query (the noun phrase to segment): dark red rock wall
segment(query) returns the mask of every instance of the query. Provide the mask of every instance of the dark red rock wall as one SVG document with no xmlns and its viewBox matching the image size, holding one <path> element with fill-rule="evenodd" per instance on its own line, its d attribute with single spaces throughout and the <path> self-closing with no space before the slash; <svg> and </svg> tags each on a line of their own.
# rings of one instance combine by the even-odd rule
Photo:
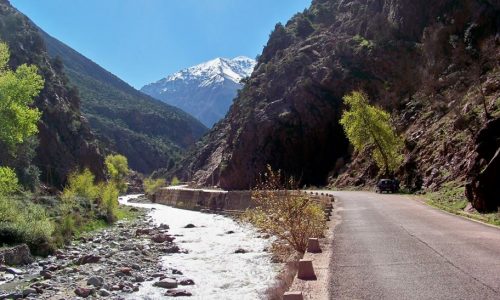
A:
<svg viewBox="0 0 500 300">
<path fill-rule="evenodd" d="M 309 10 L 297 15 L 284 26 L 277 25 L 261 55 L 254 73 L 238 96 L 225 119 L 214 128 L 183 163 L 178 173 L 200 185 L 218 185 L 227 189 L 245 189 L 254 185 L 257 177 L 267 164 L 299 179 L 302 184 L 324 185 L 329 175 L 343 174 L 338 183 L 342 185 L 367 184 L 378 172 L 366 157 L 352 152 L 338 123 L 342 108 L 342 96 L 357 88 L 366 91 L 374 102 L 393 113 L 398 130 L 406 139 L 407 146 L 405 163 L 399 174 L 411 188 L 435 187 L 447 180 L 464 180 L 466 165 L 457 159 L 472 152 L 472 137 L 480 127 L 481 112 L 477 107 L 477 97 L 472 84 L 472 66 L 482 65 L 478 81 L 485 85 L 494 75 L 498 45 L 495 39 L 499 32 L 499 6 L 497 2 L 465 0 L 456 1 L 364 0 L 341 1 L 333 0 L 314 0 Z M 457 130 L 453 124 L 461 115 L 455 111 L 466 111 L 468 128 Z M 487 95 L 490 108 L 495 110 L 494 89 Z M 450 129 L 457 141 L 446 146 L 452 139 L 439 129 Z M 438 162 L 444 167 L 434 168 Z M 467 103 L 473 105 L 464 109 Z"/>
</svg>

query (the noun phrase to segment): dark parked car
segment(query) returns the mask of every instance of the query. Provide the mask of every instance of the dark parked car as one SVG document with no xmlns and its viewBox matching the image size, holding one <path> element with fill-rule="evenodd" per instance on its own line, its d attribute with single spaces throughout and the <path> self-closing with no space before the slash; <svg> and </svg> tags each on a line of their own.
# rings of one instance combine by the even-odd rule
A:
<svg viewBox="0 0 500 300">
<path fill-rule="evenodd" d="M 388 179 L 381 179 L 378 183 L 376 187 L 376 192 L 379 193 L 385 192 L 389 192 L 393 193 L 398 192 L 399 188 L 399 182 L 398 180 Z"/>
</svg>

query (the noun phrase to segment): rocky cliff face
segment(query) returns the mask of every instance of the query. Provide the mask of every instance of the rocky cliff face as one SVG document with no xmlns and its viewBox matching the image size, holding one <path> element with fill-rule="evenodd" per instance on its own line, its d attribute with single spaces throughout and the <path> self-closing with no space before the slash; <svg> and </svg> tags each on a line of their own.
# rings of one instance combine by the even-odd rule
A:
<svg viewBox="0 0 500 300">
<path fill-rule="evenodd" d="M 224 120 L 218 124 L 193 152 L 192 158 L 185 161 L 184 175 L 201 185 L 219 184 L 222 188 L 243 189 L 252 186 L 259 173 L 268 164 L 300 179 L 303 184 L 326 184 L 330 175 L 339 186 L 368 184 L 378 171 L 363 154 L 352 152 L 338 123 L 342 110 L 342 96 L 353 90 L 363 90 L 368 93 L 373 102 L 391 112 L 398 130 L 406 138 L 405 162 L 398 174 L 409 189 L 437 188 L 444 182 L 456 180 L 463 182 L 474 151 L 474 137 L 485 122 L 484 104 L 490 114 L 498 115 L 499 75 L 500 5 L 498 1 L 452 0 L 444 1 L 374 0 L 315 0 L 309 9 L 297 15 L 284 26 L 277 25 L 261 55 L 255 70 Z"/>
<path fill-rule="evenodd" d="M 13 8 L 7 0 L 0 0 L 0 39 L 8 43 L 11 53 L 10 65 L 14 68 L 24 63 L 37 65 L 45 81 L 45 87 L 35 101 L 35 105 L 43 113 L 39 125 L 39 145 L 36 151 L 35 162 L 41 172 L 41 180 L 51 185 L 61 187 L 65 183 L 68 172 L 78 168 L 87 167 L 99 178 L 103 178 L 103 160 L 87 122 L 80 114 L 80 101 L 75 91 L 67 86 L 67 79 L 48 57 L 44 43 L 36 27 L 30 20 Z"/>
</svg>

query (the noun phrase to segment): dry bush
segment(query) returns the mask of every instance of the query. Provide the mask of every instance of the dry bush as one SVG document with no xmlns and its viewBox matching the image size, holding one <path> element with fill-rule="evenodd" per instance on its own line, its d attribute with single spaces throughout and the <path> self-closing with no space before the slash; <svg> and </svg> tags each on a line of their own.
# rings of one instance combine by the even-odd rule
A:
<svg viewBox="0 0 500 300">
<path fill-rule="evenodd" d="M 321 237 L 326 227 L 326 223 L 321 206 L 306 195 L 298 192 L 298 186 L 294 179 L 285 179 L 282 175 L 280 171 L 273 171 L 269 165 L 268 169 L 252 193 L 252 200 L 257 204 L 255 208 L 247 210 L 244 216 L 245 219 L 264 231 L 272 235 L 277 237 L 279 241 L 285 241 L 297 251 L 301 253 L 305 252 L 307 245 L 308 239 L 312 237 Z"/>
</svg>

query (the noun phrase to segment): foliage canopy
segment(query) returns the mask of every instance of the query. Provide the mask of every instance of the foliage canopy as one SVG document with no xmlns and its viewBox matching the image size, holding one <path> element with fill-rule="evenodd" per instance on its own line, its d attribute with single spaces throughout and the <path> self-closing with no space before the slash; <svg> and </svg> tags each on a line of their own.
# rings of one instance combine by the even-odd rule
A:
<svg viewBox="0 0 500 300">
<path fill-rule="evenodd" d="M 7 167 L 0 167 L 0 195 L 6 195 L 11 194 L 19 189 L 18 180 L 18 179 L 15 173 L 11 168 Z"/>
<path fill-rule="evenodd" d="M 125 192 L 127 189 L 126 178 L 130 172 L 127 159 L 125 156 L 118 154 L 114 155 L 108 155 L 105 159 L 105 164 L 107 173 L 111 180 L 119 190 L 121 192 Z"/>
<path fill-rule="evenodd" d="M 394 171 L 401 164 L 403 143 L 401 137 L 396 134 L 391 125 L 390 116 L 387 112 L 368 103 L 368 97 L 362 92 L 355 91 L 350 94 L 343 97 L 344 104 L 350 108 L 343 113 L 340 123 L 343 127 L 347 137 L 357 151 L 362 151 L 366 149 L 372 149 L 372 156 L 378 166 L 387 174 Z"/>
<path fill-rule="evenodd" d="M 143 187 L 146 195 L 152 195 L 162 187 L 166 186 L 166 180 L 162 178 L 155 179 L 151 178 L 145 178 L 143 182 Z"/>
<path fill-rule="evenodd" d="M 4 43 L 0 41 L 0 140 L 4 142 L 7 146 L 13 146 L 21 143 L 28 137 L 37 133 L 37 123 L 40 118 L 41 113 L 37 108 L 29 108 L 35 98 L 43 88 L 44 82 L 43 78 L 37 72 L 37 66 L 23 64 L 14 71 L 10 70 L 7 64 L 10 56 L 8 46 Z"/>
</svg>

